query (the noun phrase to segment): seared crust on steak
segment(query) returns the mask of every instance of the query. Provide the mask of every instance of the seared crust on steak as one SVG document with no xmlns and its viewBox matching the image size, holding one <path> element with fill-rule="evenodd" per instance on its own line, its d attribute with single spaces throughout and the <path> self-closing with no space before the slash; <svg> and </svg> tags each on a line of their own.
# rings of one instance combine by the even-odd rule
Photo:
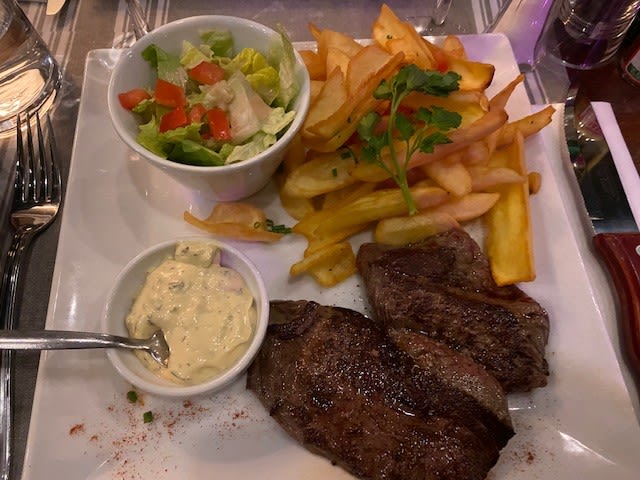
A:
<svg viewBox="0 0 640 480">
<path fill-rule="evenodd" d="M 493 378 L 467 358 L 412 331 L 397 329 L 389 332 L 393 340 L 372 321 L 360 313 L 344 308 L 323 306 L 309 301 L 272 301 L 270 313 L 270 323 L 263 346 L 248 371 L 247 387 L 253 391 L 278 423 L 296 440 L 312 451 L 321 454 L 359 478 L 405 480 L 483 480 L 497 460 L 499 451 L 513 434 L 505 396 Z"/>
<path fill-rule="evenodd" d="M 549 330 L 549 321 L 546 311 L 536 302 L 515 286 L 498 287 L 492 277 L 487 259 L 477 244 L 465 231 L 457 229 L 433 236 L 421 243 L 405 247 L 393 247 L 370 243 L 361 246 L 357 255 L 357 266 L 364 280 L 368 299 L 377 321 L 388 328 L 407 328 L 422 332 L 429 337 L 471 357 L 496 377 L 506 392 L 525 391 L 546 385 L 548 372 L 545 351 Z"/>
</svg>

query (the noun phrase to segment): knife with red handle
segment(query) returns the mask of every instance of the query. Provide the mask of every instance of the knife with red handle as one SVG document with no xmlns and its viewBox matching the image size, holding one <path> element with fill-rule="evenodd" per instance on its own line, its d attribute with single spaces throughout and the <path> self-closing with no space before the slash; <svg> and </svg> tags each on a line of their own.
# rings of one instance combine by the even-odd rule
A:
<svg viewBox="0 0 640 480">
<path fill-rule="evenodd" d="M 621 345 L 629 365 L 640 382 L 640 234 L 610 150 L 599 124 L 598 119 L 590 103 L 580 97 L 578 87 L 571 87 L 565 105 L 564 128 L 572 165 L 592 229 L 594 248 L 603 261 L 613 281 L 620 305 L 620 314 L 619 325 Z"/>
<path fill-rule="evenodd" d="M 602 257 L 613 280 L 619 298 L 621 314 L 621 337 L 630 366 L 640 375 L 640 233 L 602 233 L 594 236 L 593 241 L 596 250 Z"/>
</svg>

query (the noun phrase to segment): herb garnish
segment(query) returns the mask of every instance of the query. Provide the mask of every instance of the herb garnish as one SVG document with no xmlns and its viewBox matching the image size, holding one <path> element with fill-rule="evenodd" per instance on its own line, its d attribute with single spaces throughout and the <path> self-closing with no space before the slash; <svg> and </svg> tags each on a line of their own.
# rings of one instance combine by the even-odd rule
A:
<svg viewBox="0 0 640 480">
<path fill-rule="evenodd" d="M 275 233 L 286 234 L 290 234 L 292 231 L 292 229 L 283 224 L 276 224 L 272 219 L 266 219 L 265 222 L 264 227 L 267 231 Z M 263 227 L 263 224 L 260 222 L 254 222 L 254 229 L 259 229 Z"/>
<path fill-rule="evenodd" d="M 460 75 L 454 72 L 442 73 L 430 70 L 422 70 L 414 64 L 404 66 L 390 81 L 383 80 L 373 94 L 375 98 L 390 100 L 390 109 L 387 128 L 379 134 L 376 129 L 380 121 L 380 115 L 376 112 L 369 113 L 361 121 L 358 128 L 358 135 L 365 145 L 362 151 L 362 156 L 365 161 L 376 164 L 385 170 L 400 188 L 411 216 L 418 211 L 409 189 L 407 178 L 407 168 L 412 155 L 418 150 L 425 153 L 432 153 L 436 145 L 452 142 L 443 132 L 459 126 L 461 121 L 461 115 L 434 105 L 430 108 L 420 107 L 419 110 L 409 115 L 399 111 L 401 103 L 409 93 L 415 91 L 437 96 L 445 96 L 459 88 Z M 395 138 L 406 143 L 405 158 L 399 160 L 394 143 Z M 387 150 L 391 165 L 383 160 L 383 150 Z"/>
<path fill-rule="evenodd" d="M 151 423 L 153 420 L 153 415 L 152 411 L 148 411 L 143 413 L 143 422 L 146 423 Z"/>
<path fill-rule="evenodd" d="M 138 399 L 137 393 L 133 390 L 129 390 L 126 395 L 129 402 L 132 403 L 136 403 Z"/>
</svg>

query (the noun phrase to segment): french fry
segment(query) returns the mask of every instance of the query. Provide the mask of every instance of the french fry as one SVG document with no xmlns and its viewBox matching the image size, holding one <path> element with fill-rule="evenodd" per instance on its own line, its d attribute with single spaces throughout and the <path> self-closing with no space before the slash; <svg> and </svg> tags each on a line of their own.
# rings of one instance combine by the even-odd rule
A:
<svg viewBox="0 0 640 480">
<path fill-rule="evenodd" d="M 327 234 L 345 229 L 351 226 L 365 224 L 385 218 L 404 215 L 408 213 L 408 208 L 400 190 L 396 188 L 377 190 L 369 194 L 365 195 L 338 209 L 328 218 L 318 225 L 317 230 L 318 234 Z M 414 187 L 409 190 L 418 209 L 425 209 L 442 203 L 448 199 L 448 193 L 439 187 Z"/>
<path fill-rule="evenodd" d="M 298 222 L 292 230 L 308 239 L 304 258 L 292 266 L 291 275 L 310 274 L 323 286 L 333 285 L 355 272 L 354 256 L 347 240 L 352 236 L 375 225 L 374 238 L 378 242 L 399 245 L 415 242 L 441 231 L 460 227 L 461 223 L 484 217 L 489 233 L 485 246 L 496 282 L 505 285 L 535 278 L 529 215 L 529 195 L 538 191 L 541 177 L 537 172 L 527 173 L 524 165 L 522 141 L 550 123 L 554 108 L 550 107 L 509 123 L 505 108 L 523 78 L 520 74 L 491 98 L 487 98 L 486 89 L 492 81 L 495 70 L 493 65 L 470 60 L 460 37 L 448 36 L 439 46 L 418 35 L 412 25 L 399 19 L 387 5 L 383 5 L 372 27 L 373 45 L 364 46 L 347 35 L 309 25 L 310 30 L 317 43 L 317 51 L 307 51 L 302 54 L 312 79 L 312 101 L 300 136 L 293 144 L 284 162 L 284 171 L 277 179 L 282 205 Z M 389 171 L 395 171 L 386 146 L 381 153 L 390 170 L 364 160 L 355 133 L 362 118 L 373 110 L 385 119 L 391 102 L 377 99 L 372 95 L 383 79 L 389 79 L 406 63 L 415 63 L 419 68 L 460 73 L 459 89 L 443 97 L 413 92 L 403 99 L 401 107 L 410 111 L 438 107 L 458 113 L 462 119 L 459 127 L 446 132 L 450 142 L 436 145 L 432 152 L 414 152 L 405 166 L 406 142 L 394 140 L 394 151 L 406 174 L 418 214 L 406 217 L 407 206 Z"/>
<path fill-rule="evenodd" d="M 301 219 L 298 223 L 293 226 L 292 230 L 296 233 L 303 235 L 310 241 L 319 238 L 316 232 L 318 226 L 333 215 L 337 209 L 352 202 L 361 197 L 371 192 L 376 185 L 371 184 L 361 183 L 356 185 L 352 190 L 348 187 L 340 190 L 344 193 L 340 198 L 334 198 L 330 207 L 323 205 L 323 209 L 312 212 Z"/>
<path fill-rule="evenodd" d="M 352 275 L 357 271 L 355 261 L 355 256 L 349 242 L 343 242 L 329 245 L 305 257 L 291 266 L 290 273 L 293 276 L 298 276 L 304 273 L 310 274 L 322 285 L 328 287 L 333 286 Z"/>
<path fill-rule="evenodd" d="M 311 198 L 322 194 L 348 186 L 357 180 L 350 174 L 357 166 L 356 158 L 347 150 L 341 150 L 328 153 L 316 153 L 314 157 L 299 166 L 289 173 L 282 188 L 290 195 L 297 197 Z"/>
<path fill-rule="evenodd" d="M 284 155 L 282 166 L 285 174 L 289 174 L 299 166 L 306 161 L 306 152 L 300 134 L 298 134 L 291 141 Z"/>
<path fill-rule="evenodd" d="M 340 109 L 343 104 L 347 99 L 347 92 L 343 73 L 339 68 L 335 68 L 329 75 L 326 81 L 322 87 L 315 100 L 310 106 L 302 128 L 302 137 L 315 136 L 308 131 L 310 125 L 313 125 L 333 114 Z"/>
<path fill-rule="evenodd" d="M 322 80 L 311 80 L 310 85 L 310 103 L 313 104 L 317 99 L 326 81 Z"/>
<path fill-rule="evenodd" d="M 453 56 L 444 51 L 439 47 L 423 39 L 424 42 L 430 50 L 433 56 L 439 59 L 440 68 L 458 73 L 462 77 L 459 84 L 461 90 L 484 90 L 491 84 L 496 69 L 493 65 L 480 62 L 470 61 Z"/>
<path fill-rule="evenodd" d="M 457 152 L 439 161 L 432 162 L 425 164 L 421 167 L 426 174 L 445 190 L 455 196 L 463 196 L 472 191 L 472 180 L 466 168 L 460 160 L 461 156 Z"/>
<path fill-rule="evenodd" d="M 317 53 L 310 50 L 300 50 L 299 52 L 308 71 L 311 80 L 324 80 L 326 77 L 326 71 L 325 64 Z"/>
<path fill-rule="evenodd" d="M 550 105 L 537 112 L 512 122 L 506 124 L 502 130 L 501 134 L 497 141 L 497 148 L 513 143 L 516 131 L 520 131 L 524 138 L 526 138 L 538 132 L 547 125 L 551 123 L 553 113 L 555 112 L 555 108 Z"/>
<path fill-rule="evenodd" d="M 524 81 L 524 74 L 520 74 L 512 81 L 493 97 L 489 100 L 489 104 L 491 109 L 504 109 L 509 99 L 518 85 Z"/>
<path fill-rule="evenodd" d="M 184 212 L 183 217 L 185 221 L 198 228 L 214 234 L 239 240 L 265 242 L 274 242 L 280 240 L 283 234 L 271 232 L 266 230 L 266 218 L 264 212 L 260 209 L 249 204 L 237 202 L 217 203 L 211 213 L 206 219 L 199 219 L 187 211 Z"/>
<path fill-rule="evenodd" d="M 505 285 L 528 281 L 535 279 L 535 267 L 533 253 L 533 243 L 529 207 L 529 191 L 528 182 L 518 184 L 504 185 L 496 189 L 501 197 L 484 218 L 488 228 L 486 247 L 491 267 L 493 277 L 498 285 Z M 524 139 L 521 133 L 517 132 L 513 143 L 503 152 L 497 151 L 492 158 L 490 166 L 511 168 L 521 175 L 526 175 L 524 160 Z"/>
<path fill-rule="evenodd" d="M 542 178 L 541 174 L 538 172 L 529 172 L 527 177 L 529 190 L 530 195 L 537 194 L 541 188 Z"/>
<path fill-rule="evenodd" d="M 312 200 L 307 198 L 294 196 L 290 194 L 283 188 L 285 180 L 284 174 L 276 174 L 275 179 L 278 189 L 280 202 L 285 211 L 292 217 L 297 220 L 299 220 L 314 212 L 315 210 Z"/>
<path fill-rule="evenodd" d="M 473 192 L 461 197 L 455 198 L 433 208 L 428 210 L 429 212 L 446 213 L 459 222 L 465 222 L 476 219 L 487 213 L 496 203 L 500 197 L 500 193 L 488 193 L 484 192 L 478 193 Z"/>
<path fill-rule="evenodd" d="M 384 3 L 381 7 L 379 16 L 377 17 L 372 26 L 372 39 L 382 47 L 388 50 L 387 43 L 392 40 L 403 37 L 407 33 L 406 28 L 391 9 Z"/>
<path fill-rule="evenodd" d="M 485 165 L 489 160 L 491 153 L 486 141 L 479 140 L 471 143 L 466 149 L 463 156 L 462 160 L 465 165 Z"/>
<path fill-rule="evenodd" d="M 339 108 L 332 112 L 319 118 L 317 122 L 308 121 L 306 129 L 316 138 L 330 139 L 340 132 L 346 124 L 353 123 L 357 125 L 362 115 L 353 115 L 358 105 L 364 102 L 370 102 L 374 92 L 382 80 L 392 74 L 398 67 L 403 57 L 402 53 L 395 55 L 391 55 L 373 44 L 362 49 L 352 58 L 348 64 L 345 82 L 346 88 L 346 97 Z M 312 104 L 310 112 L 315 109 Z"/>
<path fill-rule="evenodd" d="M 454 130 L 447 134 L 451 143 L 436 146 L 433 153 L 416 152 L 409 162 L 409 168 L 413 168 L 430 162 L 465 148 L 472 143 L 485 137 L 506 123 L 508 116 L 504 110 L 499 109 L 497 110 L 491 110 L 482 117 L 467 127 Z"/>
<path fill-rule="evenodd" d="M 339 243 L 364 230 L 369 228 L 370 224 L 361 224 L 347 227 L 344 229 L 324 235 L 318 235 L 314 234 L 311 238 L 308 239 L 308 245 L 304 253 L 305 255 L 309 255 L 318 251 L 332 244 Z"/>
<path fill-rule="evenodd" d="M 454 35 L 447 35 L 444 40 L 442 45 L 442 49 L 450 55 L 457 58 L 463 59 L 467 59 L 466 51 L 464 46 L 460 40 L 460 38 Z"/>
<path fill-rule="evenodd" d="M 339 68 L 343 73 L 346 76 L 351 58 L 346 52 L 336 47 L 330 46 L 327 48 L 326 59 L 326 71 L 332 72 L 335 68 Z"/>
<path fill-rule="evenodd" d="M 414 63 L 424 69 L 451 70 L 461 75 L 460 90 L 484 90 L 491 84 L 495 70 L 493 65 L 470 61 L 451 54 L 445 50 L 433 44 L 421 37 L 410 23 L 401 21 L 389 7 L 383 4 L 379 16 L 374 23 L 372 34 L 373 39 L 381 46 L 391 53 L 404 52 L 406 62 Z"/>
<path fill-rule="evenodd" d="M 484 92 L 478 91 L 469 91 L 455 90 L 445 97 L 430 95 L 420 92 L 412 92 L 403 100 L 402 105 L 411 109 L 416 110 L 421 107 L 429 108 L 433 106 L 438 106 L 451 111 L 461 112 L 470 111 L 469 115 L 483 115 L 489 108 L 489 101 Z"/>
<path fill-rule="evenodd" d="M 362 45 L 349 36 L 339 32 L 328 29 L 323 29 L 315 34 L 316 35 L 318 56 L 326 62 L 326 59 L 328 55 L 329 49 L 341 50 L 347 57 L 352 57 L 358 53 L 363 47 Z"/>
<path fill-rule="evenodd" d="M 337 208 L 348 203 L 354 199 L 370 193 L 375 189 L 376 185 L 373 183 L 358 182 L 340 189 L 328 192 L 325 195 L 322 202 L 322 209 L 326 209 Z"/>
<path fill-rule="evenodd" d="M 314 38 L 317 43 L 318 41 L 319 43 L 322 30 L 316 26 L 313 22 L 309 22 L 308 24 L 308 28 L 311 34 Z"/>
<path fill-rule="evenodd" d="M 472 178 L 472 191 L 479 192 L 494 190 L 501 185 L 523 183 L 527 178 L 510 168 L 505 167 L 469 166 L 468 170 Z"/>
<path fill-rule="evenodd" d="M 406 245 L 419 242 L 431 236 L 461 226 L 449 213 L 425 211 L 412 216 L 396 217 L 384 219 L 378 222 L 374 231 L 374 240 L 378 243 L 399 246 Z"/>
<path fill-rule="evenodd" d="M 403 53 L 407 63 L 413 63 L 423 69 L 438 69 L 438 62 L 426 44 L 422 39 L 413 26 L 407 23 L 400 23 L 404 31 L 402 36 L 388 40 L 386 43 L 386 50 L 393 54 Z"/>
<path fill-rule="evenodd" d="M 452 143 L 436 145 L 432 153 L 415 152 L 409 161 L 407 169 L 411 169 L 434 162 L 439 161 L 447 156 L 466 148 L 473 142 L 481 140 L 504 125 L 508 118 L 505 110 L 495 110 L 488 112 L 482 117 L 467 127 L 459 128 L 447 134 Z M 378 165 L 364 162 L 360 162 L 351 173 L 355 179 L 367 182 L 382 182 L 389 178 L 389 174 Z M 404 158 L 406 148 L 398 142 L 396 149 L 398 158 Z"/>
</svg>

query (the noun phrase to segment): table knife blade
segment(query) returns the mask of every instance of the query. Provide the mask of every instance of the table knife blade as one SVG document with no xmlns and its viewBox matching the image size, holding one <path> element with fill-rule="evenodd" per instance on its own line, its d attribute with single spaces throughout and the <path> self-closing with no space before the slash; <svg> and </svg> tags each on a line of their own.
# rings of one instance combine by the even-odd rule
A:
<svg viewBox="0 0 640 480">
<path fill-rule="evenodd" d="M 66 0 L 47 0 L 46 13 L 46 15 L 54 15 L 58 13 L 65 3 Z"/>
<path fill-rule="evenodd" d="M 621 345 L 629 365 L 640 381 L 640 234 L 608 144 L 590 102 L 580 98 L 578 86 L 571 86 L 565 105 L 564 129 L 572 167 L 592 229 L 592 239 L 595 251 L 599 255 L 611 277 L 619 300 L 621 317 L 619 322 Z"/>
</svg>

